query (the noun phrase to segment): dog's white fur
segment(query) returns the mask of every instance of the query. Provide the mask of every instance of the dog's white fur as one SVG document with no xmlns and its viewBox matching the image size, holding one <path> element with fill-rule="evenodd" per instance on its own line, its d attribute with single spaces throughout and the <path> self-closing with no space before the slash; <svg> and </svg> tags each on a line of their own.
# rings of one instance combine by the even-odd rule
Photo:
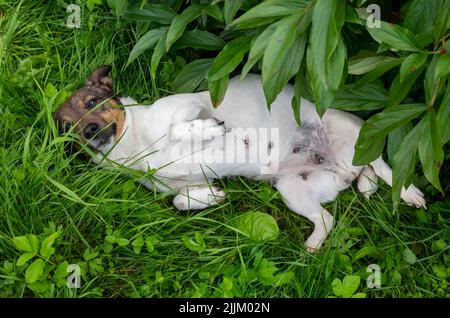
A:
<svg viewBox="0 0 450 318">
<path fill-rule="evenodd" d="M 334 200 L 339 192 L 349 187 L 352 181 L 358 178 L 358 189 L 368 197 L 377 190 L 376 177 L 381 177 L 387 184 L 392 185 L 392 171 L 381 157 L 365 167 L 352 166 L 354 146 L 363 122 L 354 115 L 329 108 L 321 119 L 310 101 L 301 99 L 301 128 L 297 125 L 290 105 L 294 93 L 292 85 L 286 85 L 268 112 L 259 75 L 249 75 L 245 80 L 231 79 L 224 100 L 216 110 L 212 106 L 208 92 L 173 95 L 159 99 L 152 106 L 138 104 L 130 98 L 121 98 L 122 104 L 127 105 L 123 132 L 117 143 L 110 142 L 94 160 L 98 163 L 105 163 L 105 157 L 112 161 L 146 172 L 150 169 L 157 169 L 155 175 L 159 181 L 153 184 L 147 180 L 140 180 L 148 187 L 156 186 L 160 191 L 176 190 L 178 194 L 174 198 L 174 205 L 180 210 L 205 208 L 222 202 L 226 196 L 222 190 L 209 184 L 216 178 L 238 175 L 272 182 L 290 209 L 307 218 L 314 224 L 314 231 L 305 243 L 309 251 L 319 249 L 333 225 L 333 216 L 320 204 Z M 260 173 L 269 163 L 219 163 L 203 158 L 203 162 L 187 162 L 182 160 L 187 156 L 177 149 L 194 140 L 200 140 L 200 153 L 210 149 L 222 153 L 240 151 L 224 143 L 224 139 L 237 128 L 277 128 L 279 134 L 278 138 L 271 139 L 269 148 L 265 138 L 243 139 L 243 152 L 255 147 L 277 149 L 278 153 L 269 160 L 277 160 L 278 169 L 270 173 Z M 409 204 L 425 208 L 424 196 L 413 184 L 401 191 L 401 198 Z M 323 159 L 316 162 L 310 158 L 318 154 Z M 221 125 L 217 120 L 224 121 L 226 125 Z"/>
</svg>

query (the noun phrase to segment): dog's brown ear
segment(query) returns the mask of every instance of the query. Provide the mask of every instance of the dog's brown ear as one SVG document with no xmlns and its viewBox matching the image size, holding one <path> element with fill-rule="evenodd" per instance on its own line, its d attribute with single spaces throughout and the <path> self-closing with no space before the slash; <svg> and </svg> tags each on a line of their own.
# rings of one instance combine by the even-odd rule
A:
<svg viewBox="0 0 450 318">
<path fill-rule="evenodd" d="M 111 69 L 111 65 L 103 65 L 96 69 L 89 77 L 86 82 L 87 87 L 88 86 L 96 86 L 100 88 L 105 89 L 112 92 L 113 91 L 112 78 L 108 75 Z"/>
</svg>

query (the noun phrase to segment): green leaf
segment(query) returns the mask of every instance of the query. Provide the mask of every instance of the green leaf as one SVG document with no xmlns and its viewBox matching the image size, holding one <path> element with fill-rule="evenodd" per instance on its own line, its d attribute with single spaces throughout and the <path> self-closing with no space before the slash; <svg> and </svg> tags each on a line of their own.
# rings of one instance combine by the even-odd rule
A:
<svg viewBox="0 0 450 318">
<path fill-rule="evenodd" d="M 401 64 L 402 60 L 403 59 L 397 58 L 394 59 L 386 62 L 382 64 L 377 65 L 374 69 L 370 71 L 361 78 L 356 84 L 355 88 L 360 88 L 364 86 L 366 84 L 380 77 L 385 73 L 395 67 Z"/>
<path fill-rule="evenodd" d="M 105 238 L 106 241 L 110 243 L 116 243 L 116 237 L 112 235 L 107 235 Z"/>
<path fill-rule="evenodd" d="M 425 1 L 421 0 L 413 0 L 410 4 L 407 11 L 403 22 L 403 26 L 407 28 L 413 32 L 417 34 L 423 32 L 433 31 L 433 26 L 438 15 L 443 9 L 443 0 L 429 0 Z"/>
<path fill-rule="evenodd" d="M 284 87 L 290 78 L 294 76 L 298 71 L 302 62 L 306 43 L 306 34 L 299 35 L 295 31 L 299 20 L 301 19 L 302 15 L 294 15 L 285 19 L 279 24 L 271 37 L 265 50 L 262 65 L 262 73 L 263 87 L 267 105 L 270 109 L 270 106 Z"/>
<path fill-rule="evenodd" d="M 413 33 L 407 29 L 401 27 L 397 25 L 393 25 L 383 21 L 380 21 L 381 27 L 379 28 L 369 28 L 367 25 L 366 28 L 372 37 L 374 39 L 379 43 L 385 43 L 394 48 L 399 50 L 417 52 L 425 52 L 425 51 L 415 38 Z"/>
<path fill-rule="evenodd" d="M 422 119 L 408 134 L 404 139 L 400 146 L 399 150 L 397 152 L 394 156 L 393 162 L 393 166 L 392 197 L 394 208 L 395 212 L 400 202 L 400 195 L 402 187 L 404 186 L 407 179 L 413 174 L 415 165 L 415 156 L 417 149 L 421 128 L 424 122 Z"/>
<path fill-rule="evenodd" d="M 154 80 L 156 77 L 156 73 L 159 62 L 165 52 L 165 43 L 167 35 L 167 33 L 163 33 L 159 39 L 156 45 L 151 58 L 151 65 L 150 70 L 151 76 Z"/>
<path fill-rule="evenodd" d="M 291 106 L 294 114 L 294 117 L 299 127 L 300 125 L 301 127 L 301 119 L 300 115 L 301 99 L 303 86 L 301 85 L 303 84 L 302 77 L 304 76 L 303 72 L 299 71 L 296 76 L 295 79 L 294 91 L 294 95 L 291 102 Z"/>
<path fill-rule="evenodd" d="M 450 73 L 450 52 L 446 52 L 448 53 L 439 56 L 437 61 L 436 66 L 434 73 L 434 79 L 436 80 L 440 78 L 445 76 Z"/>
<path fill-rule="evenodd" d="M 250 39 L 247 37 L 241 37 L 234 39 L 227 44 L 214 60 L 209 71 L 208 76 L 209 81 L 215 81 L 220 79 L 232 72 L 239 64 L 242 60 L 245 53 L 248 51 L 249 47 Z"/>
<path fill-rule="evenodd" d="M 172 45 L 177 39 L 181 37 L 188 23 L 190 23 L 201 15 L 203 6 L 198 4 L 193 4 L 187 8 L 179 15 L 174 18 L 170 26 L 169 30 L 167 34 L 166 45 L 166 51 L 168 51 Z"/>
<path fill-rule="evenodd" d="M 358 289 L 360 282 L 360 277 L 358 276 L 352 275 L 349 275 L 345 276 L 342 282 L 342 297 L 347 298 L 351 297 L 356 291 Z"/>
<path fill-rule="evenodd" d="M 352 84 L 345 86 L 343 90 L 338 93 L 335 97 L 333 101 L 332 107 L 335 109 L 339 109 L 348 111 L 367 110 L 374 110 L 386 107 L 389 101 L 388 93 L 384 87 L 377 84 L 370 83 L 360 88 L 356 88 L 356 86 Z"/>
<path fill-rule="evenodd" d="M 439 171 L 443 162 L 444 158 L 443 146 L 436 119 L 436 115 L 432 107 L 424 118 L 424 122 L 420 136 L 418 145 L 419 155 L 425 177 L 435 188 L 442 192 L 442 190 L 439 179 Z"/>
<path fill-rule="evenodd" d="M 439 12 L 436 18 L 435 18 L 433 31 L 434 37 L 435 42 L 436 42 L 440 41 L 446 30 L 450 29 L 450 2 L 445 0 L 443 0 L 443 4 L 442 5 L 438 7 Z"/>
<path fill-rule="evenodd" d="M 251 45 L 247 61 L 242 70 L 240 78 L 243 80 L 250 70 L 258 60 L 262 57 L 267 46 L 274 32 L 280 23 L 282 21 L 278 21 L 269 25 L 266 29 L 255 38 Z"/>
<path fill-rule="evenodd" d="M 408 94 L 412 86 L 416 80 L 420 75 L 425 68 L 421 67 L 415 72 L 408 74 L 403 81 L 400 81 L 400 74 L 396 76 L 391 86 L 389 96 L 391 106 L 398 105 Z"/>
<path fill-rule="evenodd" d="M 356 58 L 348 58 L 348 73 L 354 75 L 359 75 L 367 73 L 371 71 L 381 65 L 385 65 L 385 64 L 390 62 L 400 60 L 397 58 L 385 56 L 368 56 L 370 57 Z"/>
<path fill-rule="evenodd" d="M 162 4 L 145 4 L 144 7 L 137 6 L 133 6 L 128 8 L 124 11 L 124 15 L 129 19 L 133 21 L 144 22 L 155 22 L 161 24 L 166 25 L 170 24 L 176 15 L 176 13 L 173 9 L 166 5 Z"/>
<path fill-rule="evenodd" d="M 406 104 L 402 105 L 394 106 L 387 108 L 382 112 L 375 115 L 368 119 L 363 125 L 360 132 L 356 146 L 357 147 L 367 148 L 371 147 L 373 141 L 385 138 L 388 133 L 412 120 L 418 116 L 426 110 L 426 106 L 423 104 Z"/>
<path fill-rule="evenodd" d="M 26 253 L 22 255 L 21 255 L 17 261 L 16 264 L 16 266 L 21 266 L 28 262 L 31 259 L 37 254 L 34 253 Z"/>
<path fill-rule="evenodd" d="M 144 240 L 142 236 L 143 235 L 141 235 L 137 237 L 137 238 L 133 240 L 132 244 L 133 250 L 136 254 L 140 254 L 141 250 L 144 245 Z"/>
<path fill-rule="evenodd" d="M 223 101 L 228 85 L 229 77 L 230 76 L 226 75 L 222 78 L 214 81 L 208 80 L 208 87 L 210 94 L 210 96 L 213 107 L 218 107 L 221 103 Z"/>
<path fill-rule="evenodd" d="M 405 125 L 404 125 L 397 128 L 388 134 L 387 152 L 389 161 L 391 164 L 393 161 L 393 159 L 401 144 L 403 140 L 412 128 L 412 124 L 410 123 Z"/>
<path fill-rule="evenodd" d="M 369 256 L 378 260 L 382 259 L 386 256 L 385 255 L 384 251 L 380 249 L 373 246 L 367 246 L 363 247 L 354 254 L 353 258 L 353 262 L 354 262 L 365 257 Z"/>
<path fill-rule="evenodd" d="M 128 3 L 128 1 L 126 0 L 107 0 L 108 6 L 113 9 L 115 16 L 118 17 L 122 16 L 127 7 Z"/>
<path fill-rule="evenodd" d="M 417 262 L 417 258 L 415 254 L 408 248 L 405 248 L 403 251 L 403 258 L 405 261 L 407 263 L 411 265 Z"/>
<path fill-rule="evenodd" d="M 203 25 L 206 25 L 207 19 L 206 21 L 206 16 L 209 16 L 223 23 L 224 21 L 222 12 L 220 7 L 216 4 L 213 3 L 209 5 L 203 7 L 202 12 L 203 21 Z"/>
<path fill-rule="evenodd" d="M 268 214 L 260 212 L 248 212 L 239 216 L 233 220 L 233 225 L 245 235 L 254 241 L 258 241 L 273 240 L 277 238 L 279 234 L 279 230 L 278 226 L 276 222 L 272 216 Z"/>
<path fill-rule="evenodd" d="M 172 49 L 175 50 L 180 49 L 188 47 L 196 49 L 211 50 L 221 50 L 225 46 L 226 42 L 218 36 L 214 34 L 207 31 L 198 30 L 187 31 L 173 44 Z"/>
<path fill-rule="evenodd" d="M 147 249 L 149 253 L 153 253 L 155 249 L 155 245 L 158 243 L 158 239 L 157 238 L 153 236 L 150 236 L 146 238 L 145 242 Z"/>
<path fill-rule="evenodd" d="M 353 165 L 366 165 L 378 158 L 384 147 L 386 135 L 395 129 L 405 124 L 425 111 L 426 109 L 425 105 L 421 104 L 412 104 L 408 105 L 403 105 L 388 107 L 384 111 L 373 116 L 367 121 L 363 125 L 359 134 L 355 147 L 356 152 L 353 161 Z"/>
<path fill-rule="evenodd" d="M 439 130 L 440 128 L 440 133 L 442 140 L 442 144 L 446 144 L 450 139 L 450 124 L 449 126 L 450 120 L 450 82 L 449 84 L 450 78 L 447 82 L 446 89 L 444 96 L 442 99 L 437 115 L 437 119 Z"/>
<path fill-rule="evenodd" d="M 189 93 L 194 91 L 199 86 L 201 82 L 207 78 L 207 75 L 214 59 L 198 59 L 188 64 L 181 70 L 173 81 L 172 86 L 173 90 L 177 93 Z"/>
<path fill-rule="evenodd" d="M 240 8 L 242 4 L 243 0 L 224 0 L 224 16 L 225 24 L 228 26 L 230 24 L 237 12 Z"/>
<path fill-rule="evenodd" d="M 16 248 L 17 249 L 21 251 L 29 252 L 37 254 L 39 250 L 39 242 L 37 236 L 32 234 L 28 234 L 24 236 L 13 237 L 12 242 Z"/>
<path fill-rule="evenodd" d="M 406 77 L 411 73 L 417 72 L 418 69 L 426 62 L 427 56 L 426 54 L 420 53 L 413 53 L 404 59 L 401 65 L 400 72 L 400 82 L 403 82 Z"/>
<path fill-rule="evenodd" d="M 257 5 L 249 10 L 231 23 L 229 26 L 236 26 L 238 29 L 253 28 L 257 26 L 271 23 L 276 20 L 284 16 L 294 14 L 304 9 L 309 5 L 307 1 L 291 0 L 267 0 Z"/>
<path fill-rule="evenodd" d="M 58 238 L 60 234 L 60 232 L 54 232 L 54 233 L 47 237 L 42 241 L 40 250 L 40 254 L 43 258 L 47 259 L 49 258 L 54 254 L 55 250 L 52 246 L 56 238 Z"/>
<path fill-rule="evenodd" d="M 206 247 L 205 242 L 204 244 L 203 238 L 200 232 L 195 232 L 194 237 L 195 240 L 187 236 L 182 236 L 182 240 L 185 246 L 186 247 L 191 250 L 199 253 L 203 253 L 205 251 Z"/>
<path fill-rule="evenodd" d="M 166 27 L 162 27 L 157 29 L 153 29 L 144 34 L 137 42 L 133 48 L 130 54 L 127 62 L 126 65 L 127 66 L 146 50 L 151 48 L 155 46 L 155 45 L 161 37 L 162 36 L 167 32 L 168 28 Z"/>
<path fill-rule="evenodd" d="M 118 238 L 116 242 L 117 242 L 118 245 L 123 247 L 128 245 L 131 242 L 128 239 L 124 238 Z"/>
<path fill-rule="evenodd" d="M 328 85 L 328 75 L 331 73 L 327 70 L 331 63 L 329 61 L 338 45 L 340 32 L 344 22 L 345 12 L 345 2 L 334 0 L 318 0 L 314 7 L 310 39 L 311 50 L 314 72 L 319 78 L 326 89 Z M 309 69 L 310 73 L 313 70 Z"/>
<path fill-rule="evenodd" d="M 45 265 L 45 262 L 41 259 L 36 259 L 35 261 L 28 266 L 25 272 L 25 280 L 28 284 L 36 282 L 42 276 Z"/>
</svg>

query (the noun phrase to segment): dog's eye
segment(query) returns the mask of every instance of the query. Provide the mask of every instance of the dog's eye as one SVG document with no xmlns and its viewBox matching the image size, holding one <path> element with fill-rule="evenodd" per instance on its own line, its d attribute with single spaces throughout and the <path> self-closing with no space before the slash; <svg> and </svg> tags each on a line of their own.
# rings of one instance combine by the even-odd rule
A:
<svg viewBox="0 0 450 318">
<path fill-rule="evenodd" d="M 315 154 L 314 157 L 314 162 L 317 164 L 322 164 L 324 161 L 324 157 L 319 154 Z"/>
<path fill-rule="evenodd" d="M 93 108 L 97 105 L 98 99 L 99 98 L 94 98 L 90 100 L 86 103 L 86 107 L 89 109 L 92 109 Z"/>
</svg>

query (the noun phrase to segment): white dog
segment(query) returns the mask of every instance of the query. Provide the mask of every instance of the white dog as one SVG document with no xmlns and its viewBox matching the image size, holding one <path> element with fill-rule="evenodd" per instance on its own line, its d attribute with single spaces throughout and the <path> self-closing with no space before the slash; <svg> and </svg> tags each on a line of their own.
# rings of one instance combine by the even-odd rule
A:
<svg viewBox="0 0 450 318">
<path fill-rule="evenodd" d="M 91 75 L 84 87 L 74 93 L 55 114 L 55 119 L 63 126 L 70 124 L 84 143 L 97 152 L 95 162 L 101 164 L 113 162 L 146 172 L 154 168 L 156 181 L 139 180 L 148 187 L 156 187 L 161 191 L 178 191 L 173 201 L 178 210 L 201 209 L 223 202 L 225 195 L 224 191 L 211 185 L 212 180 L 228 176 L 240 176 L 272 182 L 290 209 L 307 218 L 314 224 L 314 231 L 305 243 L 309 252 L 321 247 L 333 225 L 333 216 L 320 204 L 334 200 L 339 192 L 349 187 L 354 180 L 358 179 L 358 189 L 368 197 L 377 190 L 377 176 L 382 178 L 387 184 L 392 185 L 392 171 L 381 157 L 367 166 L 352 166 L 354 147 L 363 121 L 349 113 L 328 109 L 320 119 L 312 102 L 302 99 L 300 113 L 302 127 L 297 126 L 290 104 L 294 93 L 292 85 L 286 85 L 268 111 L 259 75 L 249 75 L 242 81 L 231 79 L 222 104 L 215 110 L 212 106 L 208 92 L 173 95 L 159 99 L 152 105 L 138 105 L 132 98 L 118 98 L 114 96 L 111 79 L 108 75 L 110 67 L 102 66 Z M 401 191 L 401 198 L 410 205 L 425 207 L 423 195 L 413 184 Z"/>
</svg>

